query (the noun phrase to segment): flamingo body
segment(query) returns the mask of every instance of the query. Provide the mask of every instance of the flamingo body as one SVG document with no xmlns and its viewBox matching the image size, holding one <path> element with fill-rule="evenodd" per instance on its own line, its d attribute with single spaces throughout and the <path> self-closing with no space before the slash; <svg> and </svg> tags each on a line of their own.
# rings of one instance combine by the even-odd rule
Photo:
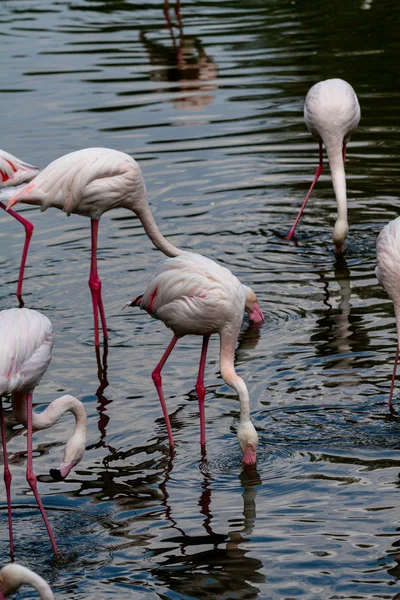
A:
<svg viewBox="0 0 400 600">
<path fill-rule="evenodd" d="M 243 453 L 243 462 L 246 466 L 255 464 L 258 439 L 257 433 L 251 421 L 248 391 L 245 383 L 236 373 L 234 367 L 234 352 L 241 325 L 244 310 L 262 316 L 257 300 L 251 289 L 244 286 L 228 269 L 201 255 L 192 253 L 185 253 L 180 256 L 164 260 L 158 267 L 144 293 L 133 300 L 129 305 L 138 306 L 152 316 L 163 321 L 174 333 L 174 337 L 152 375 L 158 392 L 165 418 L 171 447 L 174 443 L 161 384 L 161 371 L 178 338 L 188 334 L 203 335 L 203 345 L 196 388 L 199 402 L 201 441 L 201 447 L 205 448 L 204 402 L 205 395 L 204 380 L 205 363 L 209 337 L 214 333 L 218 333 L 220 337 L 220 362 L 221 374 L 225 382 L 238 392 L 240 403 L 240 422 L 238 430 L 239 443 Z"/>
<path fill-rule="evenodd" d="M 76 423 L 75 429 L 65 448 L 63 461 L 58 468 L 50 471 L 51 475 L 58 480 L 67 476 L 70 471 L 82 458 L 86 443 L 86 412 L 81 402 L 72 396 L 67 395 L 56 399 L 41 413 L 37 413 L 32 410 L 32 395 L 34 389 L 44 374 L 50 362 L 53 342 L 53 329 L 50 320 L 39 312 L 25 308 L 13 308 L 0 312 L 0 394 L 0 421 L 4 462 L 4 476 L 7 496 L 11 555 L 13 555 L 13 543 L 10 487 L 11 487 L 11 475 L 8 465 L 5 429 L 2 402 L 2 397 L 11 394 L 11 399 L 13 414 L 17 421 L 27 426 L 27 480 L 34 494 L 45 523 L 55 553 L 57 553 L 57 548 L 53 534 L 37 489 L 36 478 L 33 473 L 32 450 L 32 432 L 53 426 L 67 410 L 74 414 Z"/>
<path fill-rule="evenodd" d="M 42 212 L 51 207 L 59 208 L 68 215 L 73 213 L 88 217 L 98 221 L 104 212 L 117 208 L 125 208 L 133 210 L 141 204 L 146 197 L 146 188 L 141 170 L 137 162 L 127 154 L 116 150 L 105 148 L 86 148 L 60 157 L 49 164 L 32 183 L 18 192 L 9 206 L 19 202 L 41 206 Z"/>
<path fill-rule="evenodd" d="M 7 598 L 10 594 L 14 594 L 23 584 L 30 585 L 38 591 L 40 600 L 54 600 L 54 596 L 52 590 L 44 579 L 26 567 L 17 563 L 12 563 L 7 565 L 0 570 L 0 600 L 4 597 Z"/>
<path fill-rule="evenodd" d="M 304 107 L 304 118 L 307 128 L 319 140 L 320 154 L 320 161 L 313 181 L 293 226 L 288 235 L 288 239 L 292 239 L 298 222 L 313 189 L 324 168 L 322 146 L 325 146 L 330 166 L 332 181 L 336 198 L 338 214 L 333 233 L 335 252 L 340 253 L 344 251 L 344 243 L 348 233 L 347 202 L 347 196 L 344 163 L 346 155 L 346 146 L 352 134 L 357 128 L 361 115 L 359 103 L 355 92 L 351 85 L 339 78 L 321 81 L 311 87 L 306 97 Z"/>
<path fill-rule="evenodd" d="M 89 284 L 92 295 L 95 337 L 95 345 L 99 346 L 99 313 L 105 340 L 109 337 L 101 293 L 101 282 L 97 270 L 97 247 L 99 219 L 103 213 L 115 208 L 124 208 L 132 211 L 138 216 L 147 234 L 156 247 L 169 256 L 176 256 L 183 253 L 161 235 L 148 205 L 146 189 L 141 169 L 136 161 L 128 155 L 113 149 L 101 148 L 88 148 L 67 154 L 50 163 L 31 183 L 20 190 L 8 201 L 8 210 L 18 202 L 41 206 L 42 211 L 54 206 L 69 215 L 73 213 L 91 218 L 92 236 L 91 261 Z"/>
<path fill-rule="evenodd" d="M 193 253 L 185 253 L 179 257 L 162 261 L 155 272 L 149 285 L 147 286 L 140 304 L 140 308 L 147 311 L 151 316 L 161 320 L 179 337 L 189 334 L 202 335 L 210 335 L 219 331 L 224 324 L 232 319 L 232 313 L 236 315 L 236 320 L 241 323 L 245 305 L 245 289 L 238 279 L 232 274 L 230 270 L 201 255 Z"/>
<path fill-rule="evenodd" d="M 377 259 L 376 275 L 379 282 L 386 291 L 393 302 L 396 316 L 397 332 L 398 340 L 400 339 L 400 272 L 399 268 L 400 252 L 400 217 L 397 217 L 383 228 L 378 236 L 376 245 Z M 398 341 L 393 371 L 391 386 L 389 394 L 389 407 L 392 414 L 395 412 L 393 408 L 392 401 L 394 387 L 399 353 L 399 341 Z"/>
<path fill-rule="evenodd" d="M 357 127 L 360 120 L 361 112 L 357 96 L 352 86 L 344 80 L 338 78 L 334 78 L 318 82 L 310 88 L 306 96 L 304 107 L 304 120 L 308 129 L 317 139 L 321 139 L 325 146 L 332 144 L 338 144 L 341 152 L 343 143 L 347 143 Z"/>
<path fill-rule="evenodd" d="M 0 329 L 2 340 L 0 347 L 0 396 L 5 396 L 17 392 L 34 389 L 37 385 L 46 371 L 51 360 L 51 352 L 53 344 L 53 328 L 49 319 L 44 315 L 34 310 L 23 308 L 12 308 L 0 312 Z"/>
</svg>

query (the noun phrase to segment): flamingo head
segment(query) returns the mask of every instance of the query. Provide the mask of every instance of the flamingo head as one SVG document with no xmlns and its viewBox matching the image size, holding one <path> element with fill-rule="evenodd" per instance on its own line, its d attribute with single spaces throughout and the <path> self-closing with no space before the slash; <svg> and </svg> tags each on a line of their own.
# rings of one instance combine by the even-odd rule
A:
<svg viewBox="0 0 400 600">
<path fill-rule="evenodd" d="M 244 467 L 250 467 L 256 465 L 256 454 L 258 443 L 258 435 L 256 430 L 250 420 L 245 421 L 247 422 L 241 422 L 238 429 L 238 439 L 240 447 L 243 453 L 242 463 Z"/>
<path fill-rule="evenodd" d="M 63 460 L 57 469 L 50 469 L 50 476 L 57 481 L 61 481 L 67 477 L 69 473 L 82 459 L 86 448 L 87 428 L 87 421 L 86 412 L 82 402 L 71 396 L 66 395 L 56 400 L 61 404 L 69 406 L 68 410 L 74 413 L 76 421 L 75 431 L 68 441 L 65 448 Z"/>
<path fill-rule="evenodd" d="M 251 288 L 247 286 L 243 286 L 245 291 L 245 310 L 248 314 L 249 321 L 250 321 L 256 324 L 261 324 L 264 320 L 264 316 L 262 311 L 258 303 L 257 296 Z"/>
<path fill-rule="evenodd" d="M 64 455 L 64 459 L 57 469 L 51 469 L 50 474 L 53 479 L 57 481 L 60 481 L 66 478 L 70 472 L 82 459 L 85 451 L 86 441 L 86 435 L 78 435 L 75 433 L 67 443 Z"/>
<path fill-rule="evenodd" d="M 347 237 L 348 231 L 348 225 L 347 221 L 338 219 L 336 222 L 333 233 L 334 250 L 336 254 L 340 254 L 344 252 L 344 244 Z"/>
</svg>

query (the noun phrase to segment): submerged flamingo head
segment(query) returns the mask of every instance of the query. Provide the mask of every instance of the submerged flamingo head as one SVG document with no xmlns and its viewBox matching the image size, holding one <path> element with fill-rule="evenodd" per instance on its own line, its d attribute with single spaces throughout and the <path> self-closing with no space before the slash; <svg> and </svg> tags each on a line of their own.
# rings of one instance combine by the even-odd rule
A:
<svg viewBox="0 0 400 600">
<path fill-rule="evenodd" d="M 256 449 L 251 446 L 253 445 L 249 444 L 246 449 L 243 456 L 242 463 L 244 467 L 247 467 L 256 465 Z"/>
<path fill-rule="evenodd" d="M 237 433 L 239 444 L 243 453 L 242 465 L 245 467 L 255 466 L 256 462 L 256 455 L 258 443 L 258 435 L 256 430 L 249 418 L 241 420 Z"/>
<path fill-rule="evenodd" d="M 248 314 L 249 321 L 250 321 L 256 324 L 261 324 L 264 320 L 264 316 L 262 311 L 258 303 L 257 296 L 251 288 L 247 286 L 243 286 L 245 291 L 246 296 L 245 303 L 245 310 Z"/>
<path fill-rule="evenodd" d="M 73 460 L 67 462 L 63 462 L 59 465 L 57 469 L 50 469 L 50 474 L 52 478 L 56 481 L 61 481 L 65 479 L 73 468 L 78 464 L 81 458 Z"/>
<path fill-rule="evenodd" d="M 333 233 L 334 250 L 336 254 L 340 254 L 344 252 L 344 244 L 347 237 L 348 231 L 348 225 L 347 220 L 338 218 L 335 225 Z"/>
</svg>

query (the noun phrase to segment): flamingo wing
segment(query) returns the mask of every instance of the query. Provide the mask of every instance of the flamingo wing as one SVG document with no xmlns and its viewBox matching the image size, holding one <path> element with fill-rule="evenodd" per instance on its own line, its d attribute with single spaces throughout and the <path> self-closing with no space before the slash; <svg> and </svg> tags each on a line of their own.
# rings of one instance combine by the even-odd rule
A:
<svg viewBox="0 0 400 600">
<path fill-rule="evenodd" d="M 53 328 L 48 318 L 36 311 L 24 308 L 0 311 L 0 337 L 2 341 L 0 348 L 0 395 L 5 395 L 19 391 L 33 389 L 45 372 L 51 360 L 51 352 L 53 341 Z"/>
</svg>

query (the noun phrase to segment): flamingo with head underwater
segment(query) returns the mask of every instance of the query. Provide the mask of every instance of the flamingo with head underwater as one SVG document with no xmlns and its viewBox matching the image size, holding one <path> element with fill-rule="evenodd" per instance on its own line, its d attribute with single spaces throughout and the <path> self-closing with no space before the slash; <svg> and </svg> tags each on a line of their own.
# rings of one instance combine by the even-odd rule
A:
<svg viewBox="0 0 400 600">
<path fill-rule="evenodd" d="M 346 157 L 346 146 L 351 136 L 356 129 L 360 119 L 360 106 L 355 92 L 351 85 L 341 79 L 336 78 L 321 81 L 311 87 L 306 96 L 304 108 L 304 117 L 307 128 L 319 141 L 319 163 L 313 181 L 292 227 L 286 238 L 290 240 L 294 238 L 296 227 L 313 189 L 324 169 L 323 160 L 323 144 L 327 153 L 336 200 L 338 213 L 333 233 L 334 248 L 336 253 L 342 253 L 344 249 L 344 244 L 348 231 L 346 182 L 344 165 Z"/>
<path fill-rule="evenodd" d="M 244 285 L 226 268 L 209 259 L 198 254 L 186 252 L 177 257 L 167 259 L 160 263 L 145 291 L 128 303 L 128 306 L 139 306 L 153 317 L 161 320 L 174 332 L 174 336 L 153 372 L 152 377 L 158 393 L 167 427 L 170 447 L 174 448 L 174 441 L 162 387 L 161 371 L 178 339 L 188 334 L 202 335 L 203 339 L 196 389 L 198 398 L 200 418 L 200 441 L 203 452 L 205 452 L 205 419 L 204 402 L 205 398 L 204 375 L 209 338 L 213 333 L 218 333 L 220 338 L 220 370 L 224 381 L 238 393 L 240 405 L 240 420 L 237 434 L 240 447 L 243 453 L 243 465 L 255 465 L 258 436 L 250 418 L 250 410 L 248 389 L 244 381 L 236 372 L 234 366 L 234 352 L 243 317 L 244 309 L 249 315 L 249 319 L 259 324 L 265 319 L 252 289 Z"/>
<path fill-rule="evenodd" d="M 24 162 L 12 155 L 0 149 L 0 190 L 3 192 L 0 198 L 7 199 L 3 196 L 9 197 L 13 192 L 15 187 L 31 181 L 39 172 L 38 168 Z M 17 288 L 17 297 L 21 306 L 23 306 L 22 295 L 22 289 L 25 266 L 30 242 L 33 232 L 34 227 L 30 222 L 14 211 L 9 210 L 10 214 L 24 226 L 25 230 L 25 242 L 21 259 L 18 283 Z M 0 208 L 6 211 L 6 206 L 0 199 Z"/>
<path fill-rule="evenodd" d="M 168 241 L 159 231 L 149 207 L 143 175 L 138 163 L 130 156 L 120 151 L 104 148 L 87 148 L 62 156 L 51 163 L 29 184 L 15 194 L 8 202 L 8 209 L 20 202 L 41 206 L 42 212 L 51 206 L 63 210 L 68 216 L 72 213 L 91 218 L 91 262 L 89 284 L 92 296 L 95 337 L 95 345 L 99 346 L 99 313 L 105 340 L 109 338 L 101 292 L 101 281 L 98 274 L 97 261 L 98 228 L 101 214 L 115 208 L 125 208 L 136 214 L 153 244 L 167 256 L 177 256 L 183 252 Z"/>
<path fill-rule="evenodd" d="M 381 231 L 377 238 L 376 247 L 377 260 L 376 275 L 379 282 L 386 291 L 393 302 L 394 306 L 396 320 L 398 341 L 397 345 L 391 384 L 388 403 L 391 414 L 395 414 L 392 401 L 399 355 L 400 333 L 400 271 L 399 267 L 400 255 L 400 217 L 398 217 L 386 225 Z"/>
<path fill-rule="evenodd" d="M 58 552 L 55 539 L 38 491 L 36 478 L 33 471 L 32 448 L 32 432 L 52 427 L 68 411 L 72 412 L 75 418 L 75 429 L 65 448 L 64 459 L 58 468 L 49 470 L 52 477 L 57 480 L 64 479 L 70 471 L 83 457 L 86 443 L 86 414 L 83 404 L 73 396 L 65 395 L 55 400 L 41 413 L 32 412 L 32 399 L 33 391 L 46 371 L 51 359 L 51 353 L 53 342 L 53 329 L 50 320 L 39 312 L 25 308 L 13 308 L 0 312 L 0 383 L 0 427 L 4 460 L 4 478 L 7 498 L 10 542 L 10 555 L 14 556 L 14 547 L 12 527 L 11 496 L 11 476 L 7 456 L 6 435 L 3 411 L 2 397 L 11 395 L 12 412 L 17 421 L 27 426 L 27 459 L 26 478 L 35 496 L 49 535 L 54 552 Z"/>
<path fill-rule="evenodd" d="M 39 594 L 40 600 L 54 600 L 54 596 L 50 587 L 44 579 L 23 565 L 16 563 L 10 563 L 2 568 L 0 571 L 0 600 L 4 600 L 12 594 L 18 591 L 22 585 L 31 585 Z"/>
</svg>

